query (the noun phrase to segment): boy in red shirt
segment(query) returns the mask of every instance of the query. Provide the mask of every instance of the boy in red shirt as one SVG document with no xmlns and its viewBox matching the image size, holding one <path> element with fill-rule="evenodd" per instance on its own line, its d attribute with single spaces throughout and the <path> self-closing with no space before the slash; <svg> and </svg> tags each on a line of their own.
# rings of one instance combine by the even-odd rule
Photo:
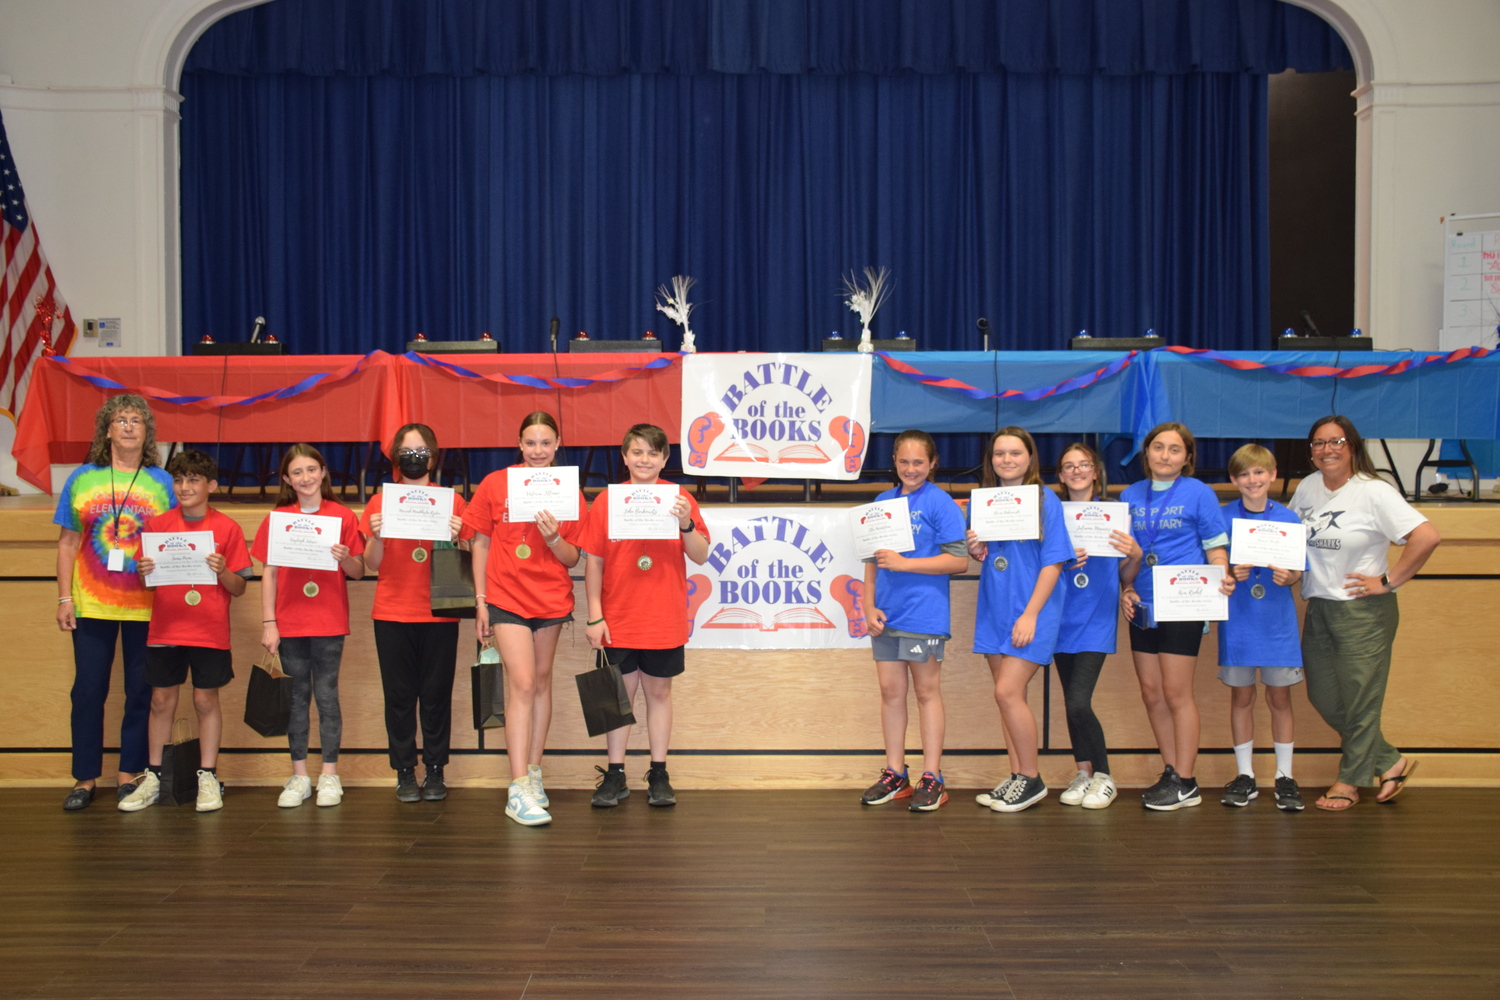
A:
<svg viewBox="0 0 1500 1000">
<path fill-rule="evenodd" d="M 181 685 L 191 673 L 200 740 L 197 812 L 222 809 L 222 787 L 215 769 L 223 729 L 219 690 L 231 681 L 229 600 L 243 594 L 252 569 L 245 538 L 239 524 L 209 506 L 209 497 L 218 488 L 216 462 L 202 451 L 188 450 L 175 455 L 167 465 L 179 506 L 147 520 L 145 533 L 213 532 L 213 547 L 204 557 L 217 585 L 166 585 L 155 587 L 154 607 L 147 638 L 146 678 L 152 689 L 149 723 L 149 769 L 134 791 L 117 804 L 121 811 L 132 812 L 147 808 L 158 800 L 164 748 L 170 736 Z M 143 580 L 156 570 L 155 561 L 144 545 L 138 563 Z"/>
<path fill-rule="evenodd" d="M 651 763 L 647 776 L 649 806 L 674 806 L 675 794 L 667 777 L 666 760 L 672 722 L 671 679 L 684 671 L 684 646 L 688 638 L 686 569 L 683 556 L 701 565 L 709 553 L 708 531 L 694 499 L 680 487 L 669 511 L 678 520 L 679 539 L 609 539 L 609 491 L 601 492 L 593 502 L 581 548 L 587 553 L 585 581 L 588 602 L 587 637 L 594 649 L 603 649 L 623 674 L 626 689 L 632 701 L 640 688 L 645 688 Z M 621 450 L 633 486 L 655 485 L 667 460 L 669 447 L 664 430 L 651 424 L 636 424 L 626 433 Z M 608 766 L 592 799 L 594 807 L 612 807 L 629 794 L 623 767 L 630 726 L 625 726 L 607 733 Z"/>
</svg>

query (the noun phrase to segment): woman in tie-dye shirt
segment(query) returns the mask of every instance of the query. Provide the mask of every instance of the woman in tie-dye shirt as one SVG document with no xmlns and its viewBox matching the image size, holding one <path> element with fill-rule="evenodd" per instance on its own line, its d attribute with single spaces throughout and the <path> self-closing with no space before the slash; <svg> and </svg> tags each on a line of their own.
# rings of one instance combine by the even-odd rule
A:
<svg viewBox="0 0 1500 1000">
<path fill-rule="evenodd" d="M 96 429 L 87 460 L 68 479 L 60 495 L 53 523 L 59 524 L 57 623 L 73 636 L 75 679 L 71 693 L 72 771 L 76 783 L 63 805 L 73 812 L 89 806 L 103 765 L 104 712 L 117 640 L 123 642 L 125 709 L 121 729 L 117 797 L 128 795 L 147 763 L 147 727 L 151 690 L 144 677 L 147 634 L 153 597 L 143 584 L 137 566 L 142 525 L 151 517 L 176 506 L 171 477 L 158 465 L 154 420 L 144 398 L 123 393 L 106 401 L 96 415 Z"/>
</svg>

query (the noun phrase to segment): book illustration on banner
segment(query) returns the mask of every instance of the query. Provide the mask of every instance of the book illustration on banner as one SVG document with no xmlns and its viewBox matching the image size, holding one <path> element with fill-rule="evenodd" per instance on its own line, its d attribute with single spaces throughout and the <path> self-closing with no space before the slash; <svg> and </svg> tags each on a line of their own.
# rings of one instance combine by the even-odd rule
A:
<svg viewBox="0 0 1500 1000">
<path fill-rule="evenodd" d="M 864 580 L 845 574 L 835 577 L 832 588 L 832 595 L 844 611 L 848 633 L 851 638 L 864 638 L 868 633 L 864 605 Z"/>
<path fill-rule="evenodd" d="M 759 444 L 734 441 L 714 458 L 719 461 L 737 461 L 788 464 L 800 463 L 821 464 L 828 462 L 831 457 L 818 446 L 810 443 L 800 443 L 783 446 L 773 457 L 766 448 Z"/>
<path fill-rule="evenodd" d="M 820 629 L 836 629 L 834 622 L 815 606 L 798 606 L 777 611 L 768 618 L 753 610 L 743 607 L 726 607 L 719 610 L 704 623 L 703 628 L 724 628 L 757 629 L 764 632 L 775 632 L 784 628 L 801 629 L 815 628 Z"/>
<path fill-rule="evenodd" d="M 698 611 L 712 594 L 712 582 L 705 574 L 691 574 L 687 580 L 687 615 L 688 633 L 690 640 L 694 633 Z"/>
</svg>

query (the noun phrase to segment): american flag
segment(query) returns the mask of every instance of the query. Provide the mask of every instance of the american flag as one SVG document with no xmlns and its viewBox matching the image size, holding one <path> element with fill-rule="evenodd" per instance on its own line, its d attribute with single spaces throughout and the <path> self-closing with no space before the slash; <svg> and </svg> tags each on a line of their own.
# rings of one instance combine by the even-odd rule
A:
<svg viewBox="0 0 1500 1000">
<path fill-rule="evenodd" d="M 19 415 L 36 359 L 50 353 L 67 354 L 75 333 L 74 323 L 42 250 L 36 227 L 31 221 L 3 122 L 0 118 L 0 266 L 0 362 L 0 410 L 15 419 Z"/>
</svg>

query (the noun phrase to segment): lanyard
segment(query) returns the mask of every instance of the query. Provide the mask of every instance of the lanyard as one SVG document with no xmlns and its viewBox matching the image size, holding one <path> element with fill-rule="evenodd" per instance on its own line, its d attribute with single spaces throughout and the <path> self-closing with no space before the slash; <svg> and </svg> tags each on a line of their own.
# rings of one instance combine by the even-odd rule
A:
<svg viewBox="0 0 1500 1000">
<path fill-rule="evenodd" d="M 120 516 L 124 508 L 124 503 L 117 497 L 115 485 L 113 465 L 111 461 L 110 469 L 111 475 L 111 508 L 113 515 L 113 524 L 114 536 L 117 542 L 120 534 L 119 525 Z M 126 493 L 124 501 L 128 501 L 140 472 L 144 465 L 143 460 L 132 477 Z"/>
<path fill-rule="evenodd" d="M 1274 501 L 1267 498 L 1265 511 L 1261 511 L 1258 517 L 1253 515 L 1246 507 L 1242 497 L 1238 503 L 1242 515 L 1245 519 L 1256 520 L 1268 520 L 1273 507 Z M 1251 578 L 1257 586 L 1261 586 L 1260 581 L 1263 567 L 1252 567 Z"/>
<path fill-rule="evenodd" d="M 1154 551 L 1154 544 L 1160 529 L 1160 518 L 1167 508 L 1172 497 L 1182 480 L 1180 475 L 1163 494 L 1159 506 L 1155 507 L 1153 516 L 1153 508 L 1151 504 L 1151 498 L 1154 494 L 1153 487 L 1154 481 L 1147 480 L 1146 523 L 1144 534 L 1146 551 L 1150 552 Z"/>
</svg>

